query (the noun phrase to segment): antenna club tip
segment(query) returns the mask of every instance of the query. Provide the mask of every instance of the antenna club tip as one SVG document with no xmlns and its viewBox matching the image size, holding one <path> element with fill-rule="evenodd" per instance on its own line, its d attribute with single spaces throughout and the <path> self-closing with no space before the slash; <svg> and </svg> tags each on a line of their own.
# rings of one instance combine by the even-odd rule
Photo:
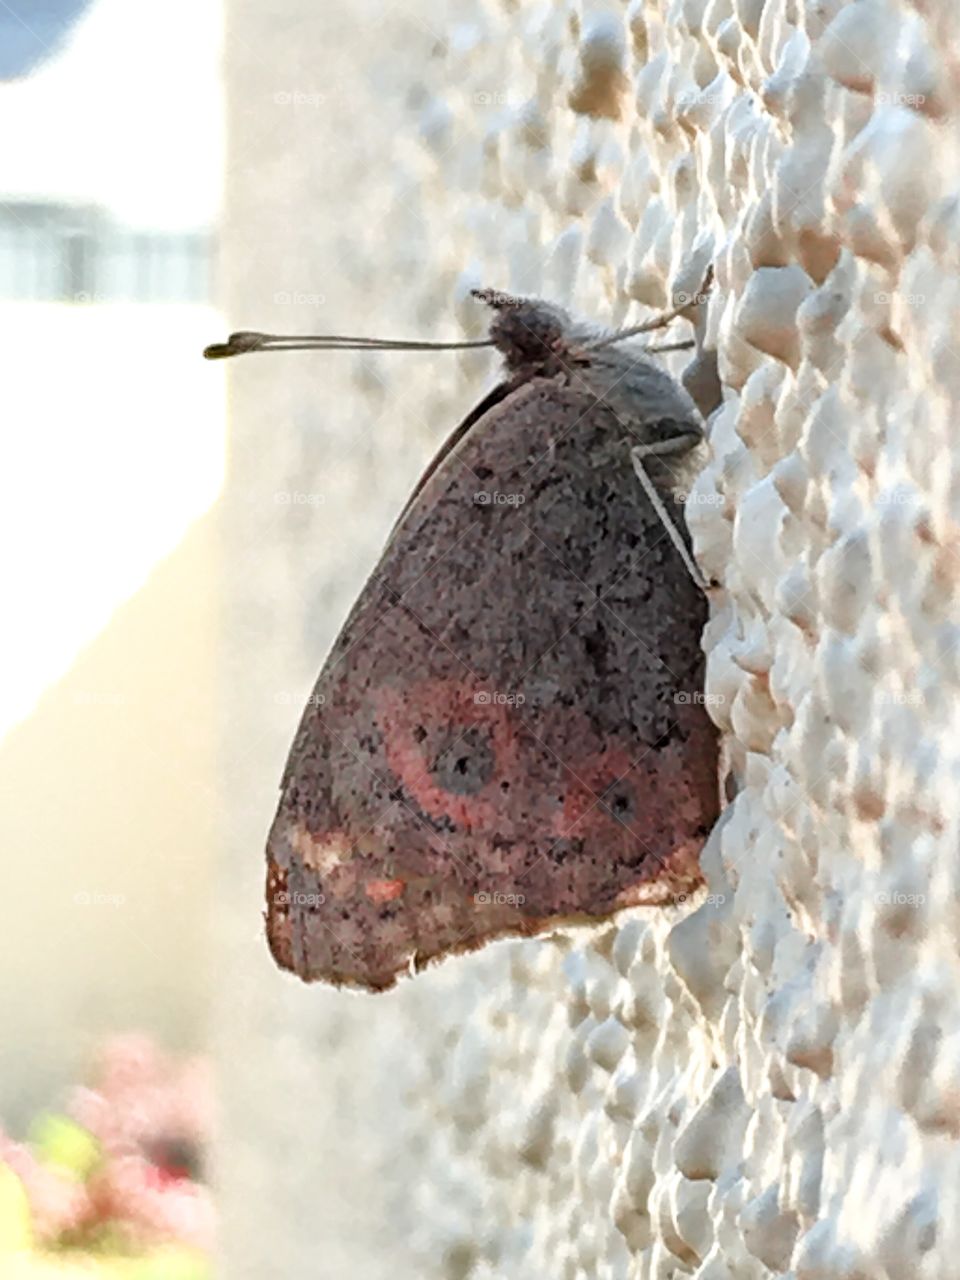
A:
<svg viewBox="0 0 960 1280">
<path fill-rule="evenodd" d="M 258 332 L 248 331 L 238 331 L 230 334 L 226 342 L 211 344 L 204 349 L 204 357 L 208 359 L 220 359 L 261 349 L 266 336 Z"/>
</svg>

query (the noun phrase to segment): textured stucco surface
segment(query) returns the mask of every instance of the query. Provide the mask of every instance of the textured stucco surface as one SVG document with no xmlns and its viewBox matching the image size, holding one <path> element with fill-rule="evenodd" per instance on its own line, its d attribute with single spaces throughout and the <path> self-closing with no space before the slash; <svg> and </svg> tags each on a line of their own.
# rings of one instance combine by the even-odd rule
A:
<svg viewBox="0 0 960 1280">
<path fill-rule="evenodd" d="M 442 337 L 482 326 L 470 284 L 537 293 L 611 323 L 635 319 L 694 284 L 699 263 L 716 263 L 707 335 L 718 346 L 725 401 L 710 423 L 711 458 L 686 508 L 703 566 L 720 584 L 707 633 L 707 691 L 741 789 L 704 853 L 708 889 L 677 915 L 643 911 L 557 941 L 498 945 L 374 999 L 301 988 L 271 971 L 255 932 L 262 872 L 257 855 L 287 740 L 321 655 L 427 452 L 485 382 L 485 358 L 259 359 L 234 374 L 235 451 L 227 537 L 235 569 L 228 762 L 236 840 L 225 879 L 224 945 L 233 981 L 224 1007 L 226 1275 L 279 1276 L 555 1277 L 843 1280 L 945 1280 L 960 1275 L 960 1044 L 958 939 L 958 469 L 953 441 L 960 398 L 960 14 L 951 0 L 708 0 L 619 4 L 368 4 L 337 15 L 291 0 L 269 11 L 235 0 L 229 66 L 234 128 L 225 259 L 231 324 Z"/>
</svg>

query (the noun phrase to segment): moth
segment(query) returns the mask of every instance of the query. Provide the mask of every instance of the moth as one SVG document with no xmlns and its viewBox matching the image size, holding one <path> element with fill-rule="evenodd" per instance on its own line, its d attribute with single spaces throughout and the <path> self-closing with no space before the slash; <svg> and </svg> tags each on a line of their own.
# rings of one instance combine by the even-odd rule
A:
<svg viewBox="0 0 960 1280">
<path fill-rule="evenodd" d="M 492 312 L 488 342 L 435 344 L 239 333 L 204 353 L 211 357 L 270 350 L 494 346 L 504 360 L 501 379 L 452 432 L 420 478 L 321 671 L 295 734 L 267 847 L 266 931 L 275 962 L 301 978 L 377 992 L 442 957 L 473 951 L 492 939 L 542 934 L 567 924 L 603 920 L 624 907 L 669 903 L 701 882 L 698 853 L 719 812 L 718 735 L 704 708 L 701 634 L 708 615 L 679 501 L 702 462 L 704 423 L 689 393 L 631 339 L 681 313 L 619 333 L 604 331 L 540 300 L 485 293 Z"/>
</svg>

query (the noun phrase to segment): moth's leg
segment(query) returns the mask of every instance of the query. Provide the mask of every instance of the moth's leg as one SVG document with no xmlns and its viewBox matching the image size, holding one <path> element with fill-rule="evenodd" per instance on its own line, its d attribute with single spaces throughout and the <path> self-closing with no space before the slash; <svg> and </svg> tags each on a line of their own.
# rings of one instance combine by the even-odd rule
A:
<svg viewBox="0 0 960 1280">
<path fill-rule="evenodd" d="M 694 340 L 686 340 L 661 344 L 647 345 L 643 347 L 644 354 L 658 354 L 669 353 L 682 350 L 690 350 L 695 348 L 696 344 Z"/>
<path fill-rule="evenodd" d="M 702 433 L 692 431 L 676 435 L 668 439 L 638 445 L 631 448 L 631 458 L 635 472 L 647 496 L 671 540 L 677 549 L 693 581 L 701 590 L 706 591 L 707 584 L 687 547 L 685 542 L 644 465 L 644 459 L 651 457 L 663 458 L 687 452 L 702 440 Z"/>
<path fill-rule="evenodd" d="M 682 372 L 680 382 L 696 404 L 705 423 L 722 402 L 722 386 L 719 376 L 717 350 L 706 346 L 707 332 L 707 300 L 713 284 L 714 273 L 711 263 L 698 291 L 693 297 L 685 314 L 694 329 L 695 355 Z"/>
</svg>

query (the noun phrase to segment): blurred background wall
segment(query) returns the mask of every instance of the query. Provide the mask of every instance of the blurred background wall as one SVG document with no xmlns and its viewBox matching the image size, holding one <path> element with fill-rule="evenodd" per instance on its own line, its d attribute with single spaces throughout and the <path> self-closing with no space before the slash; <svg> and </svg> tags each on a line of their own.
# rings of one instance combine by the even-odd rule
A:
<svg viewBox="0 0 960 1280">
<path fill-rule="evenodd" d="M 65 1086 L 81 1078 L 94 1047 L 106 1032 L 143 1027 L 174 1048 L 200 1049 L 208 1037 L 212 880 L 222 807 L 217 770 L 218 536 L 211 513 L 224 474 L 225 406 L 223 380 L 198 354 L 221 321 L 213 305 L 213 246 L 223 148 L 219 74 L 221 15 L 177 1 L 162 13 L 112 0 L 86 6 L 51 0 L 41 5 L 10 4 L 0 20 L 0 342 L 4 350 L 0 585 L 6 603 L 0 697 L 0 828 L 5 868 L 0 920 L 8 971 L 0 993 L 0 1123 L 19 1134 L 39 1108 L 58 1105 Z M 166 77 L 175 62 L 180 90 L 172 103 Z"/>
</svg>

